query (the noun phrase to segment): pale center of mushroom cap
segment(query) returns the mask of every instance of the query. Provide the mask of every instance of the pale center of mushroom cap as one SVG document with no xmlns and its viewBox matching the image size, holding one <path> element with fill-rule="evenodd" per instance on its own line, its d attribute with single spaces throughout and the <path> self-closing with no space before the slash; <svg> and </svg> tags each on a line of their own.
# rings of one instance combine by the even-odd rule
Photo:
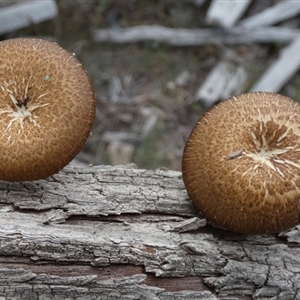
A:
<svg viewBox="0 0 300 300">
<path fill-rule="evenodd" d="M 39 103 L 30 98 L 28 94 L 29 86 L 29 80 L 25 86 L 23 94 L 21 97 L 15 95 L 21 94 L 17 90 L 17 82 L 13 80 L 9 81 L 10 82 L 4 81 L 0 87 L 4 93 L 5 92 L 12 103 L 12 105 L 7 104 L 5 108 L 0 110 L 0 115 L 6 114 L 10 117 L 10 121 L 7 124 L 5 131 L 9 131 L 13 124 L 17 122 L 20 126 L 18 133 L 20 134 L 22 129 L 24 128 L 24 120 L 28 120 L 31 124 L 32 123 L 36 126 L 41 127 L 38 123 L 38 119 L 39 117 L 35 114 L 33 114 L 33 111 L 39 108 L 49 105 L 49 103 Z M 38 100 L 48 94 L 48 91 L 45 93 L 40 95 L 34 100 Z"/>
<path fill-rule="evenodd" d="M 286 166 L 284 167 L 292 166 L 300 169 L 300 165 L 298 162 L 287 159 L 282 155 L 291 151 L 300 151 L 300 150 L 297 144 L 292 146 L 287 143 L 286 142 L 293 133 L 293 131 L 285 126 L 279 126 L 278 131 L 273 127 L 269 128 L 268 124 L 261 122 L 259 128 L 259 130 L 255 132 L 251 131 L 250 133 L 252 141 L 255 146 L 255 151 L 243 151 L 244 155 L 253 159 L 260 164 L 254 165 L 254 169 L 261 167 L 262 165 L 268 167 L 279 174 L 281 177 L 285 177 L 284 172 L 282 172 L 280 166 Z M 283 129 L 285 129 L 283 133 Z"/>
</svg>

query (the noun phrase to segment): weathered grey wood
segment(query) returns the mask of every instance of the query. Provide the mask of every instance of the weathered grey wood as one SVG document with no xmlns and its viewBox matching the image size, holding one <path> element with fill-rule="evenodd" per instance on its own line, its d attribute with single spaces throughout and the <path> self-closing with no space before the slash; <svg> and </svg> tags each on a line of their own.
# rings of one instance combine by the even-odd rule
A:
<svg viewBox="0 0 300 300">
<path fill-rule="evenodd" d="M 0 34 L 2 34 L 16 30 L 27 26 L 31 24 L 35 24 L 52 18 L 57 15 L 57 9 L 56 2 L 53 0 L 41 1 L 37 0 L 35 1 L 23 1 L 17 4 L 11 5 L 0 9 Z"/>
<path fill-rule="evenodd" d="M 241 18 L 244 13 L 251 2 L 251 0 L 235 1 L 213 0 L 211 3 L 206 16 L 206 22 L 209 24 L 215 24 L 230 28 Z"/>
<path fill-rule="evenodd" d="M 120 44 L 141 42 L 146 41 L 153 41 L 174 46 L 198 46 L 210 44 L 218 45 L 221 43 L 231 45 L 243 43 L 252 43 L 256 42 L 265 43 L 275 42 L 288 43 L 298 36 L 300 34 L 300 30 L 281 27 L 262 27 L 258 30 L 253 30 L 245 28 L 236 27 L 226 30 L 220 28 L 216 29 L 177 29 L 154 25 L 152 26 L 144 25 L 127 28 L 120 28 L 98 29 L 93 32 L 93 37 L 96 42 L 107 42 Z"/>
<path fill-rule="evenodd" d="M 300 2 L 291 0 L 284 0 L 271 7 L 268 8 L 252 16 L 241 21 L 239 24 L 240 25 L 246 28 L 251 28 L 269 26 L 288 19 L 297 15 L 300 13 Z"/>
<path fill-rule="evenodd" d="M 67 168 L 49 179 L 34 182 L 16 183 L 0 182 L 0 297 L 6 299 L 179 299 L 299 299 L 300 249 L 299 226 L 279 235 L 246 236 L 236 234 L 207 225 L 206 220 L 198 215 L 188 198 L 179 172 L 162 169 L 152 171 L 137 169 L 132 166 L 122 167 L 99 166 L 86 168 Z"/>
<path fill-rule="evenodd" d="M 200 100 L 204 103 L 206 107 L 210 107 L 218 101 L 223 100 L 229 97 L 240 93 L 245 90 L 246 83 L 248 78 L 247 73 L 244 67 L 240 64 L 234 62 L 228 61 L 220 61 L 211 71 L 201 86 L 196 93 L 194 97 L 195 100 Z"/>
<path fill-rule="evenodd" d="M 266 71 L 262 76 L 251 89 L 251 91 L 261 91 L 278 92 L 289 79 L 299 70 L 300 66 L 300 57 L 299 53 L 300 45 L 300 36 L 287 46 L 281 51 L 280 56 Z"/>
<path fill-rule="evenodd" d="M 92 168 L 74 169 L 68 169 L 67 173 L 63 172 L 54 176 L 47 181 L 27 182 L 23 184 L 15 183 L 0 182 L 0 203 L 9 203 L 20 209 L 32 209 L 40 211 L 53 208 L 66 210 L 68 216 L 77 215 L 97 216 L 118 215 L 126 213 L 134 213 L 138 214 L 155 212 L 187 216 L 192 216 L 196 213 L 191 205 L 186 199 L 186 194 L 183 183 L 180 178 L 181 172 L 158 170 L 154 172 L 145 170 L 129 168 L 112 168 L 108 167 L 96 168 Z"/>
</svg>

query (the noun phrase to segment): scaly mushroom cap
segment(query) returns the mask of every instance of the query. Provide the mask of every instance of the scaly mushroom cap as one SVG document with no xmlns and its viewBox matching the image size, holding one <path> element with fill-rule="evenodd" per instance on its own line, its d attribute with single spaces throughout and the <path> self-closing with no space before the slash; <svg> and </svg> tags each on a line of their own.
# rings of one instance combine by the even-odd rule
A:
<svg viewBox="0 0 300 300">
<path fill-rule="evenodd" d="M 39 39 L 29 38 L 18 38 L 0 42 L 0 140 L 1 144 L 0 159 L 0 179 L 8 181 L 20 181 L 41 179 L 52 175 L 68 164 L 81 149 L 89 135 L 95 114 L 95 99 L 93 89 L 89 77 L 77 59 L 71 54 L 54 43 Z"/>
<path fill-rule="evenodd" d="M 183 172 L 183 178 L 189 196 L 195 205 L 203 214 L 208 219 L 218 226 L 235 232 L 251 234 L 257 233 L 276 233 L 295 226 L 299 220 L 300 180 L 300 105 L 287 97 L 272 93 L 259 92 L 239 95 L 220 103 L 202 116 L 191 133 L 184 150 L 182 166 Z"/>
</svg>

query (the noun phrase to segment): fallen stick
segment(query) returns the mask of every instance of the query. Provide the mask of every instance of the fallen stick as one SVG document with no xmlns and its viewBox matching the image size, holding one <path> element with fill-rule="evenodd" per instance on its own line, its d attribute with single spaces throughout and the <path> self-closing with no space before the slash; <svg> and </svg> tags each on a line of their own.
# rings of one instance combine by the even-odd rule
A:
<svg viewBox="0 0 300 300">
<path fill-rule="evenodd" d="M 149 41 L 161 43 L 173 46 L 200 46 L 212 44 L 220 45 L 220 43 L 229 45 L 240 44 L 246 44 L 258 42 L 261 43 L 271 43 L 275 42 L 288 43 L 300 34 L 300 30 L 287 28 L 275 27 L 263 27 L 253 30 L 245 28 L 237 27 L 226 30 L 221 28 L 213 29 L 175 29 L 156 25 L 150 26 L 143 25 L 127 28 L 99 29 L 94 31 L 93 34 L 94 40 L 98 42 L 105 42 L 123 44 Z"/>
</svg>

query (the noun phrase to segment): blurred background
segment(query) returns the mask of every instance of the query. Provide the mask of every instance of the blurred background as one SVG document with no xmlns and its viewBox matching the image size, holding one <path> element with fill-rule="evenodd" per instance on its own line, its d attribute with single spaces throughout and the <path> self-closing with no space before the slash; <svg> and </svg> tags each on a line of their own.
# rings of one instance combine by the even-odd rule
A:
<svg viewBox="0 0 300 300">
<path fill-rule="evenodd" d="M 152 169 L 163 167 L 175 170 L 181 170 L 181 157 L 186 140 L 199 117 L 210 107 L 229 96 L 248 91 L 267 90 L 287 95 L 298 101 L 300 100 L 299 51 L 299 21 L 300 1 L 274 1 L 264 0 L 250 1 L 153 0 L 72 0 L 1 1 L 0 10 L 1 40 L 18 37 L 34 36 L 54 41 L 77 56 L 91 77 L 97 98 L 97 107 L 96 118 L 92 133 L 83 150 L 72 163 L 79 166 L 89 164 L 127 164 L 133 162 L 140 168 Z"/>
</svg>

